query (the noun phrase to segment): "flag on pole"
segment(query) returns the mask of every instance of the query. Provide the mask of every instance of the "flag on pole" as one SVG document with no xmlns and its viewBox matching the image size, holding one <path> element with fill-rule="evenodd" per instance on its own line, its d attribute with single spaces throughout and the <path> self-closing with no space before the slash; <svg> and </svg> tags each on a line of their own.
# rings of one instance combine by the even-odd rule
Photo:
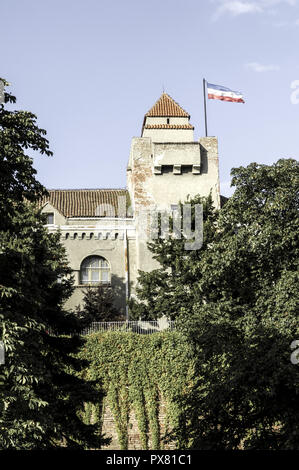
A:
<svg viewBox="0 0 299 470">
<path fill-rule="evenodd" d="M 245 103 L 242 93 L 235 91 L 225 87 L 213 84 L 207 82 L 207 86 L 208 96 L 209 99 L 217 99 L 225 101 L 243 103 Z"/>
</svg>

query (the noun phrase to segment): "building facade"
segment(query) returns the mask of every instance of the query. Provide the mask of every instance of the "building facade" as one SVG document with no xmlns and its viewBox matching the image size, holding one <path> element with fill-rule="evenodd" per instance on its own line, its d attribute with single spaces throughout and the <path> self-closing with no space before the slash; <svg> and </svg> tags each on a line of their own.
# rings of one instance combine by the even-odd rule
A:
<svg viewBox="0 0 299 470">
<path fill-rule="evenodd" d="M 220 208 L 220 193 L 218 151 L 218 143 L 216 137 L 203 137 L 194 142 L 194 128 L 190 123 L 190 115 L 167 94 L 163 94 L 145 116 L 142 127 L 141 137 L 133 137 L 127 170 L 127 189 L 99 189 L 49 190 L 49 195 L 42 200 L 42 212 L 47 214 L 47 226 L 50 232 L 60 230 L 62 242 L 65 246 L 70 265 L 74 275 L 74 292 L 65 307 L 72 309 L 82 304 L 84 290 L 88 285 L 95 286 L 99 284 L 111 285 L 115 293 L 115 303 L 123 317 L 127 316 L 126 301 L 134 291 L 138 276 L 138 270 L 149 271 L 157 267 L 157 262 L 153 259 L 147 247 L 147 242 L 151 236 L 149 220 L 149 215 L 165 212 L 169 213 L 176 208 L 179 202 L 185 202 L 188 196 L 193 197 L 197 195 L 206 196 L 211 193 L 216 208 Z"/>
</svg>

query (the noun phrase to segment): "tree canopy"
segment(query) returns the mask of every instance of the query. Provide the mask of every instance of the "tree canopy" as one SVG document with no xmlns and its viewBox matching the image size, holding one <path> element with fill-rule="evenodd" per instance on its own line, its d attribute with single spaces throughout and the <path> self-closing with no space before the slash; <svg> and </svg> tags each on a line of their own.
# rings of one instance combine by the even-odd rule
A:
<svg viewBox="0 0 299 470">
<path fill-rule="evenodd" d="M 164 259 L 171 259 L 171 264 L 183 267 L 182 272 L 177 271 L 181 300 L 176 301 L 177 309 L 161 304 L 155 311 L 157 315 L 176 316 L 180 328 L 194 347 L 194 355 L 197 365 L 197 383 L 185 404 L 189 406 L 188 436 L 193 447 L 211 449 L 255 448 L 262 449 L 294 449 L 299 447 L 298 416 L 298 365 L 294 365 L 290 360 L 292 341 L 299 338 L 298 308 L 298 174 L 298 162 L 292 159 L 281 159 L 272 165 L 260 165 L 255 163 L 232 170 L 232 184 L 236 189 L 213 223 L 212 238 L 207 231 L 205 239 L 209 241 L 198 254 L 187 254 L 158 240 L 152 248 L 154 255 L 161 248 Z M 170 293 L 153 275 L 141 273 L 138 296 L 145 312 L 152 308 L 151 291 L 158 294 L 161 299 Z M 165 264 L 159 272 L 160 280 L 171 275 Z M 149 290 L 145 279 L 151 279 L 152 285 Z"/>
<path fill-rule="evenodd" d="M 46 131 L 37 126 L 35 115 L 29 112 L 8 109 L 17 101 L 15 97 L 5 92 L 5 104 L 0 104 L 0 336 L 5 346 L 5 364 L 0 366 L 0 449 L 46 449 L 64 446 L 71 447 L 99 447 L 102 440 L 93 426 L 83 424 L 80 415 L 84 400 L 92 401 L 96 392 L 92 384 L 79 378 L 79 373 L 85 364 L 75 356 L 83 341 L 76 334 L 82 327 L 75 314 L 64 310 L 64 303 L 72 292 L 72 277 L 64 249 L 60 243 L 60 233 L 50 234 L 44 226 L 45 220 L 37 204 L 47 190 L 37 181 L 29 152 L 35 151 L 48 156 L 52 155 L 45 135 Z M 7 88 L 8 83 L 2 80 Z"/>
</svg>

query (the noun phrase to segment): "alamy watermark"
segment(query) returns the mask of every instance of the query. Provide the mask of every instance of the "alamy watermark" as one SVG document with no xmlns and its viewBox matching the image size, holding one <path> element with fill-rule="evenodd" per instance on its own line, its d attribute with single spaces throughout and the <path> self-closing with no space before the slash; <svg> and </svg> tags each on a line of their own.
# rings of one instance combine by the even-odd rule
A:
<svg viewBox="0 0 299 470">
<path fill-rule="evenodd" d="M 293 340 L 290 346 L 292 350 L 294 350 L 291 354 L 290 359 L 292 363 L 292 364 L 296 365 L 299 364 L 299 340 Z"/>
<path fill-rule="evenodd" d="M 138 232 L 138 239 L 141 240 L 151 241 L 159 239 L 169 240 L 174 239 L 178 240 L 185 239 L 184 249 L 188 251 L 201 249 L 203 242 L 203 208 L 201 204 L 194 204 L 186 203 L 176 205 L 174 209 L 170 210 L 160 210 L 153 206 L 142 206 L 135 209 L 135 216 L 136 228 Z M 127 218 L 128 214 L 132 213 L 131 208 L 127 208 L 126 196 L 119 196 L 117 210 L 113 205 L 105 203 L 98 205 L 96 209 L 95 216 L 100 217 L 107 217 L 111 219 L 110 222 L 115 230 L 123 228 L 123 219 Z"/>
</svg>

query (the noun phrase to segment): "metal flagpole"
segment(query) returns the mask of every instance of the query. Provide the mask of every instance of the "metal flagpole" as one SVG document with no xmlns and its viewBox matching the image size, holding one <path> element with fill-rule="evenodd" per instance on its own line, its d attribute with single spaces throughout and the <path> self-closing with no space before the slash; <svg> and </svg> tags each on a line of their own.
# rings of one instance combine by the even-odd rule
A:
<svg viewBox="0 0 299 470">
<path fill-rule="evenodd" d="M 207 123 L 207 117 L 206 100 L 206 81 L 207 80 L 203 79 L 203 86 L 204 102 L 204 106 L 205 122 L 205 131 L 206 137 L 208 136 Z"/>
</svg>

